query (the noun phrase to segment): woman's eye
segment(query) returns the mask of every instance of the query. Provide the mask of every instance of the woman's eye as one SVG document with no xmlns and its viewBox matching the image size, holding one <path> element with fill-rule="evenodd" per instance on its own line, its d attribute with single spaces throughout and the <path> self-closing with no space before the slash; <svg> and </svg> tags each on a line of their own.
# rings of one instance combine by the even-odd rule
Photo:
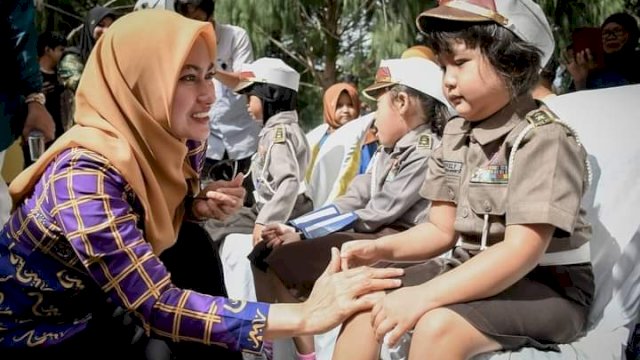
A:
<svg viewBox="0 0 640 360">
<path fill-rule="evenodd" d="M 210 80 L 214 78 L 214 73 L 212 72 L 210 72 L 206 74 L 205 78 L 206 80 Z"/>
<path fill-rule="evenodd" d="M 185 76 L 181 77 L 181 80 L 186 81 L 190 81 L 188 82 L 194 81 L 196 80 L 196 76 L 191 74 L 187 75 L 183 75 Z"/>
</svg>

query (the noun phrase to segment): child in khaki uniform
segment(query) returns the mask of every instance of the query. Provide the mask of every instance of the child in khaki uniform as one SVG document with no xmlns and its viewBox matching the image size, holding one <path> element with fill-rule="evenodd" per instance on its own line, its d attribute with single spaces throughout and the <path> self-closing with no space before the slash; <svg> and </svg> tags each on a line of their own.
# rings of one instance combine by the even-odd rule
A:
<svg viewBox="0 0 640 360">
<path fill-rule="evenodd" d="M 552 112 L 532 99 L 530 91 L 536 83 L 540 65 L 547 62 L 554 49 L 553 36 L 542 10 L 530 0 L 460 0 L 441 3 L 439 7 L 426 11 L 418 17 L 418 24 L 438 54 L 445 73 L 443 82 L 445 94 L 460 116 L 450 121 L 445 128 L 441 146 L 432 155 L 421 195 L 433 202 L 428 221 L 404 232 L 374 240 L 359 240 L 344 244 L 341 253 L 344 268 L 385 260 L 419 260 L 433 258 L 451 249 L 451 257 L 434 259 L 407 269 L 403 288 L 388 294 L 369 312 L 361 313 L 348 321 L 337 344 L 334 359 L 377 359 L 380 340 L 393 347 L 411 329 L 408 359 L 467 359 L 481 353 L 531 346 L 544 350 L 556 350 L 557 344 L 574 341 L 584 333 L 594 290 L 589 250 L 590 230 L 581 210 L 581 199 L 591 177 L 585 151 L 575 133 L 560 122 Z"/>
<path fill-rule="evenodd" d="M 240 73 L 241 81 L 234 91 L 248 96 L 248 112 L 263 127 L 259 134 L 258 150 L 251 162 L 251 175 L 253 179 L 255 190 L 253 195 L 256 201 L 255 210 L 257 217 L 253 233 L 254 246 L 261 240 L 262 229 L 266 223 L 287 221 L 290 217 L 294 217 L 312 210 L 313 206 L 311 200 L 307 195 L 304 177 L 309 160 L 309 147 L 304 133 L 298 124 L 298 117 L 295 108 L 300 75 L 280 59 L 268 58 L 261 58 L 250 64 L 244 64 Z"/>
</svg>

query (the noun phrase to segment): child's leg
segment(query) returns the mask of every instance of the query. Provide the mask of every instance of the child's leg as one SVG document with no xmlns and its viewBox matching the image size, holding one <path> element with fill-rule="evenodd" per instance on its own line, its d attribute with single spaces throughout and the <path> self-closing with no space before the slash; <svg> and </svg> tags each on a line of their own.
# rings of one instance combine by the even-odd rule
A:
<svg viewBox="0 0 640 360">
<path fill-rule="evenodd" d="M 273 287 L 278 302 L 283 303 L 297 303 L 300 301 L 293 296 L 279 278 L 272 272 L 268 271 L 267 275 Z M 301 336 L 293 338 L 296 349 L 299 354 L 311 354 L 315 352 L 314 341 L 313 336 Z"/>
<path fill-rule="evenodd" d="M 502 349 L 500 344 L 485 335 L 455 312 L 446 308 L 439 308 L 428 312 L 421 317 L 414 329 L 409 355 L 409 360 L 418 359 L 462 359 L 468 359 L 478 354 Z"/>
<path fill-rule="evenodd" d="M 337 340 L 333 355 L 332 360 L 375 360 L 379 359 L 380 349 L 380 345 L 377 341 L 371 325 L 371 312 L 367 311 L 355 315 L 344 323 L 340 334 Z"/>
<path fill-rule="evenodd" d="M 267 273 L 259 269 L 252 265 L 251 267 L 252 269 L 257 300 L 263 302 L 271 303 L 275 303 L 275 295 L 272 286 L 271 282 Z"/>
</svg>

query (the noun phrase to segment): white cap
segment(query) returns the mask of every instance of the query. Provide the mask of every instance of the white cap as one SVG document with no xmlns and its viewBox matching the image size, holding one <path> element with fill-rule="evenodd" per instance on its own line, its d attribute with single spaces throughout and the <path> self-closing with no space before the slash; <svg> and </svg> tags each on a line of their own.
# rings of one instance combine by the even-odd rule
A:
<svg viewBox="0 0 640 360">
<path fill-rule="evenodd" d="M 297 92 L 299 87 L 299 82 L 300 76 L 298 72 L 289 66 L 280 59 L 276 58 L 268 58 L 264 57 L 257 60 L 250 64 L 244 64 L 241 66 L 240 77 L 241 80 L 234 90 L 236 92 L 241 92 L 242 90 L 255 83 L 262 83 L 276 85 L 291 89 Z"/>
<path fill-rule="evenodd" d="M 433 62 L 422 57 L 409 57 L 402 59 L 396 59 L 382 60 L 376 74 L 374 84 L 363 90 L 363 95 L 370 99 L 375 99 L 378 90 L 395 85 L 404 85 L 434 98 L 444 104 L 450 106 L 443 94 L 442 85 L 443 73 L 440 67 Z"/>
<path fill-rule="evenodd" d="M 508 29 L 521 39 L 534 45 L 542 52 L 542 59 L 541 68 L 547 64 L 554 52 L 555 43 L 552 31 L 545 15 L 540 6 L 531 0 L 440 0 L 440 6 L 425 11 L 416 18 L 417 28 L 423 32 L 428 26 L 428 18 L 436 18 L 454 21 L 483 22 L 492 21 Z"/>
<path fill-rule="evenodd" d="M 174 11 L 174 0 L 138 0 L 134 6 L 134 11 L 146 9 L 164 9 Z"/>
</svg>

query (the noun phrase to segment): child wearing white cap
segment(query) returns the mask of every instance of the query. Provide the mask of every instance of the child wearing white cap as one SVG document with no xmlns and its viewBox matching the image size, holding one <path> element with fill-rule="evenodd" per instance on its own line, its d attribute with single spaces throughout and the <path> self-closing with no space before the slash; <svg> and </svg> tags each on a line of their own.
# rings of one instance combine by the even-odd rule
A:
<svg viewBox="0 0 640 360">
<path fill-rule="evenodd" d="M 358 314 L 344 325 L 333 359 L 378 359 L 380 341 L 393 348 L 402 339 L 408 346 L 393 355 L 413 359 L 467 359 L 481 353 L 532 346 L 544 350 L 558 350 L 557 344 L 571 342 L 584 334 L 594 291 L 593 276 L 589 252 L 590 228 L 581 209 L 581 199 L 589 183 L 590 173 L 585 152 L 576 134 L 561 122 L 548 108 L 532 99 L 531 90 L 537 81 L 539 70 L 552 54 L 554 45 L 550 28 L 540 7 L 530 0 L 442 0 L 437 8 L 425 11 L 417 19 L 418 26 L 438 55 L 444 72 L 444 94 L 460 115 L 447 123 L 440 146 L 432 155 L 420 195 L 432 202 L 428 221 L 404 232 L 374 240 L 359 240 L 343 244 L 341 251 L 344 268 L 386 260 L 395 261 L 433 259 L 406 269 L 402 288 L 386 294 L 371 311 Z M 450 250 L 451 257 L 435 258 Z"/>
<path fill-rule="evenodd" d="M 256 294 L 259 300 L 271 302 L 273 295 L 264 270 L 260 265 L 262 259 L 272 251 L 262 240 L 262 230 L 266 224 L 285 222 L 291 218 L 299 216 L 313 209 L 311 198 L 307 194 L 304 178 L 309 160 L 309 147 L 304 133 L 298 123 L 298 116 L 296 110 L 296 102 L 300 75 L 280 59 L 270 58 L 261 58 L 250 64 L 244 64 L 241 69 L 240 82 L 235 89 L 236 93 L 245 94 L 248 100 L 248 112 L 262 127 L 259 136 L 257 153 L 253 156 L 250 170 L 255 190 L 253 194 L 256 203 L 253 208 L 256 218 L 252 237 L 254 247 L 249 257 L 258 266 L 253 269 Z"/>
<path fill-rule="evenodd" d="M 289 289 L 295 289 L 298 296 L 305 297 L 330 260 L 330 249 L 353 239 L 370 239 L 411 228 L 425 220 L 429 202 L 418 195 L 427 167 L 427 162 L 432 151 L 439 143 L 442 130 L 449 116 L 441 85 L 442 71 L 436 63 L 424 58 L 415 58 L 383 60 L 377 72 L 375 83 L 364 90 L 364 95 L 377 101 L 375 126 L 380 145 L 367 172 L 354 178 L 349 185 L 346 192 L 329 205 L 291 221 L 289 226 L 282 224 L 268 224 L 263 233 L 263 237 L 274 250 L 265 260 L 273 274 Z M 314 349 L 301 339 L 295 339 L 298 352 L 310 352 Z M 297 301 L 283 290 L 278 300 L 282 302 Z"/>
<path fill-rule="evenodd" d="M 261 241 L 262 228 L 265 224 L 273 222 L 285 222 L 291 217 L 305 213 L 313 208 L 310 198 L 306 194 L 306 187 L 304 177 L 309 159 L 309 148 L 304 133 L 298 123 L 298 116 L 296 110 L 296 102 L 300 76 L 295 70 L 279 59 L 271 58 L 261 58 L 250 64 L 244 64 L 241 69 L 240 76 L 241 81 L 235 89 L 236 93 L 245 94 L 248 100 L 248 110 L 251 116 L 263 127 L 259 134 L 258 151 L 252 160 L 251 173 L 255 188 L 254 195 L 256 203 L 255 210 L 257 217 L 253 235 L 254 246 Z"/>
</svg>

